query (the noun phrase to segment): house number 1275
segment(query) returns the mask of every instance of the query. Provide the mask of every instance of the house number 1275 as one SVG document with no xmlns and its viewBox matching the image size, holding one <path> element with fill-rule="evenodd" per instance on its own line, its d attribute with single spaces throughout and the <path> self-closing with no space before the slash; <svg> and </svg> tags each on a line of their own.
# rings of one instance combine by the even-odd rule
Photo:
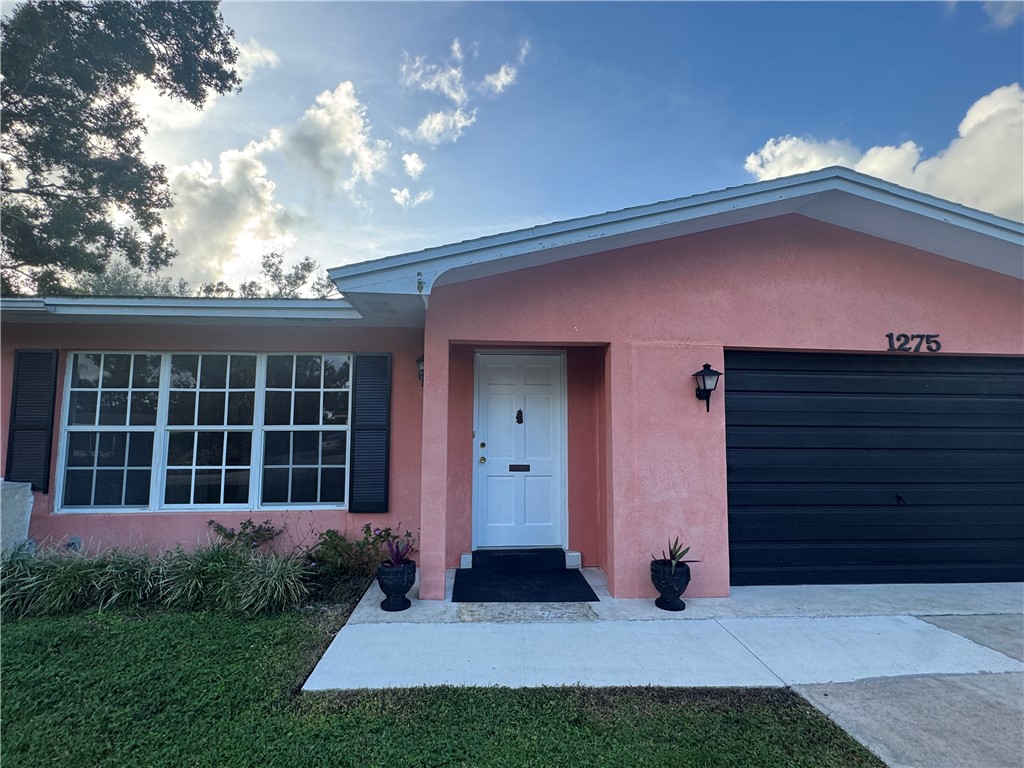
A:
<svg viewBox="0 0 1024 768">
<path fill-rule="evenodd" d="M 913 352 L 922 352 L 922 345 L 929 352 L 939 352 L 941 347 L 938 334 L 907 334 L 903 333 L 895 334 L 891 332 L 886 334 L 888 341 L 888 351 Z"/>
</svg>

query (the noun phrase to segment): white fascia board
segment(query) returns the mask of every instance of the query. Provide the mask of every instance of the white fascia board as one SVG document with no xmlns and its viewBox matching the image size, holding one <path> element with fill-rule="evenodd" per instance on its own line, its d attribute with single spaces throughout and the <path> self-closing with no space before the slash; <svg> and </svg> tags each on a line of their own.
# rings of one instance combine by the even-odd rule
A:
<svg viewBox="0 0 1024 768">
<path fill-rule="evenodd" d="M 46 297 L 42 298 L 9 298 L 0 302 L 0 311 L 13 319 L 24 313 L 29 316 L 42 311 L 54 316 L 101 318 L 133 318 L 158 317 L 172 322 L 176 319 L 190 321 L 210 319 L 227 320 L 297 320 L 301 321 L 358 320 L 363 316 L 346 300 L 270 299 L 138 298 L 88 297 Z"/>
<path fill-rule="evenodd" d="M 609 249 L 616 240 L 637 244 L 795 212 L 809 200 L 828 192 L 840 192 L 863 198 L 916 217 L 915 227 L 929 226 L 929 221 L 955 226 L 1000 243 L 1002 252 L 1009 246 L 1024 247 L 1024 225 L 911 190 L 845 168 L 837 167 L 673 200 L 534 227 L 420 251 L 329 269 L 328 274 L 341 291 L 348 293 L 370 292 L 427 295 L 440 275 L 449 271 L 532 253 L 531 266 Z M 829 220 L 842 226 L 842 209 L 834 209 Z M 913 245 L 912 237 L 903 239 L 904 244 Z"/>
</svg>

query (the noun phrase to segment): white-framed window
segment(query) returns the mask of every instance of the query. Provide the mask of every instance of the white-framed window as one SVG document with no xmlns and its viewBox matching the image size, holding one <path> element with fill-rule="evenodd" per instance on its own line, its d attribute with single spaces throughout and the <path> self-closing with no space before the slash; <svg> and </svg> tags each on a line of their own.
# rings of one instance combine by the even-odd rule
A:
<svg viewBox="0 0 1024 768">
<path fill-rule="evenodd" d="M 347 501 L 352 356 L 346 353 L 74 352 L 69 357 L 65 388 L 66 416 L 62 419 L 59 475 L 62 479 L 59 506 L 60 511 L 169 510 L 327 506 L 344 507 Z"/>
</svg>

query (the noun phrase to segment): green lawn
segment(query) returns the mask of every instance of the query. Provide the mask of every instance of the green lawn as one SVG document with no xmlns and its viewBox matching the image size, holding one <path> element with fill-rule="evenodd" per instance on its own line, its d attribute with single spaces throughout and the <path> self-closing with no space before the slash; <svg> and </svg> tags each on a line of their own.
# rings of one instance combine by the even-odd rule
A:
<svg viewBox="0 0 1024 768">
<path fill-rule="evenodd" d="M 0 749 L 4 768 L 28 767 L 285 766 L 296 768 L 323 766 L 616 766 L 750 766 L 758 768 L 809 766 L 879 766 L 883 765 L 794 693 L 781 690 L 743 689 L 480 689 L 437 688 L 349 694 L 300 695 L 299 688 L 331 634 L 330 621 L 291 614 L 245 621 L 215 614 L 153 613 L 138 614 L 110 613 L 4 622 L 0 635 L 2 670 Z"/>
</svg>

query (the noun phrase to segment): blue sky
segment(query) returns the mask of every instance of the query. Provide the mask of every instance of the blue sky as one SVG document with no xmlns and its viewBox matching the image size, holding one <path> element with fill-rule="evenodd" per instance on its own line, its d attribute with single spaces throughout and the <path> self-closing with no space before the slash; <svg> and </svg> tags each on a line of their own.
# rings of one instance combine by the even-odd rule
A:
<svg viewBox="0 0 1024 768">
<path fill-rule="evenodd" d="M 1022 219 L 1024 40 L 1021 3 L 449 3 L 227 2 L 221 7 L 243 50 L 244 90 L 215 100 L 201 114 L 171 105 L 149 91 L 138 98 L 153 119 L 146 152 L 167 165 L 177 202 L 165 218 L 182 255 L 168 272 L 195 281 L 223 279 L 236 283 L 255 274 L 261 253 L 278 248 L 292 260 L 311 254 L 326 268 L 558 220 L 684 196 L 838 163 L 1005 216 Z"/>
</svg>

